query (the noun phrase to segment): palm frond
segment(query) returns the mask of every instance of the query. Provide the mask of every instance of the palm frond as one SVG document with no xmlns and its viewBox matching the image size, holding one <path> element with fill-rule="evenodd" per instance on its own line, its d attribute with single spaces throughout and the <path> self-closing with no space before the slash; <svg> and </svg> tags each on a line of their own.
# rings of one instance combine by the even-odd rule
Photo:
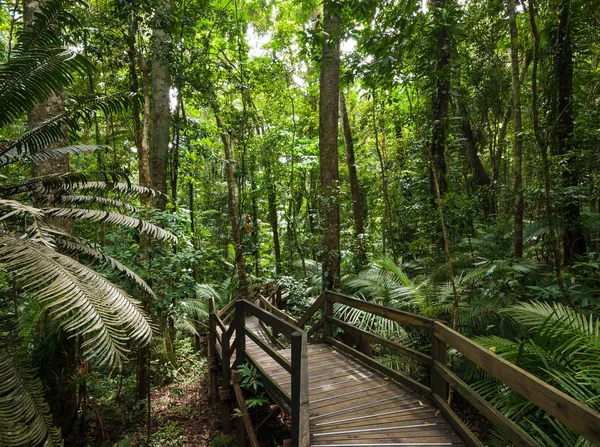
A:
<svg viewBox="0 0 600 447">
<path fill-rule="evenodd" d="M 68 235 L 63 235 L 63 237 L 56 238 L 55 242 L 58 250 L 63 253 L 72 256 L 76 255 L 85 257 L 98 265 L 105 266 L 120 273 L 128 279 L 132 281 L 149 295 L 156 298 L 155 294 L 145 281 L 132 270 L 115 259 L 99 250 L 92 247 L 87 241 Z"/>
<path fill-rule="evenodd" d="M 44 305 L 67 332 L 83 335 L 85 340 L 81 347 L 84 354 L 88 359 L 94 358 L 102 365 L 119 366 L 127 353 L 126 341 L 132 339 L 143 344 L 151 339 L 151 328 L 144 314 L 139 307 L 139 303 L 97 273 L 67 256 L 61 254 L 41 243 L 27 239 L 17 239 L 4 235 L 0 240 L 0 264 L 8 271 L 14 274 L 25 290 L 34 293 L 35 298 Z"/>
<path fill-rule="evenodd" d="M 61 218 L 75 220 L 81 219 L 100 222 L 104 222 L 110 224 L 137 229 L 141 232 L 149 235 L 158 240 L 168 240 L 173 242 L 177 242 L 177 237 L 171 233 L 159 227 L 144 220 L 118 213 L 113 213 L 104 211 L 79 208 L 42 208 L 46 216 L 54 218 Z"/>
<path fill-rule="evenodd" d="M 15 56 L 0 66 L 0 128 L 5 126 L 21 116 L 33 107 L 36 103 L 46 100 L 53 94 L 70 85 L 74 80 L 74 73 L 85 73 L 93 69 L 93 66 L 84 56 L 63 48 L 54 46 L 32 48 L 25 54 Z"/>
<path fill-rule="evenodd" d="M 0 340 L 0 444 L 4 447 L 15 447 L 39 445 L 54 447 L 63 445 L 60 430 L 54 426 L 48 404 L 44 400 L 44 391 L 43 386 L 32 367 L 27 364 L 26 357 L 23 353 L 15 353 L 8 344 Z"/>
<path fill-rule="evenodd" d="M 93 204 L 97 204 L 103 207 L 107 206 L 131 212 L 139 212 L 138 208 L 124 201 L 98 196 L 76 195 L 48 195 L 40 198 L 40 200 L 49 205 L 65 205 L 84 204 L 88 205 Z"/>
<path fill-rule="evenodd" d="M 18 162 L 29 162 L 44 163 L 54 158 L 66 155 L 87 153 L 98 150 L 106 149 L 108 146 L 88 145 L 73 145 L 34 153 L 29 155 L 22 155 L 14 148 L 0 157 L 0 166 L 5 166 L 11 163 Z"/>
</svg>

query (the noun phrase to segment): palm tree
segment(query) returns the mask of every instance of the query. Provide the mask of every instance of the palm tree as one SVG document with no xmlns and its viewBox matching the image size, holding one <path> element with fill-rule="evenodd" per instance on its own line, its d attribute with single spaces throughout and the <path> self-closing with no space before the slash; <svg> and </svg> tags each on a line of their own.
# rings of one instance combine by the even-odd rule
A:
<svg viewBox="0 0 600 447">
<path fill-rule="evenodd" d="M 143 345 L 151 341 L 152 329 L 140 303 L 93 268 L 108 268 L 119 273 L 149 296 L 154 293 L 137 274 L 90 242 L 64 231 L 57 224 L 57 219 L 99 222 L 136 229 L 160 240 L 175 240 L 174 236 L 161 228 L 130 215 L 137 210 L 123 200 L 123 196 L 144 194 L 155 195 L 154 191 L 134 185 L 121 173 L 99 173 L 88 175 L 68 173 L 35 178 L 13 183 L 4 178 L 0 184 L 0 267 L 3 282 L 14 285 L 7 300 L 5 294 L 0 301 L 0 446 L 62 445 L 61 432 L 54 427 L 48 405 L 44 400 L 42 384 L 31 365 L 16 330 L 18 315 L 26 299 L 35 300 L 62 331 L 80 341 L 80 353 L 89 361 L 112 368 L 119 367 L 126 357 L 132 342 Z M 36 20 L 20 33 L 10 59 L 0 66 L 0 134 L 5 134 L 10 125 L 23 116 L 35 103 L 43 101 L 52 94 L 70 85 L 76 75 L 92 68 L 84 57 L 64 47 L 52 29 L 52 25 L 67 17 L 62 0 L 48 0 L 36 16 Z M 32 162 L 44 162 L 54 157 L 100 149 L 85 145 L 76 145 L 40 152 L 42 148 L 63 138 L 66 125 L 76 125 L 79 119 L 95 111 L 112 112 L 123 108 L 131 98 L 118 96 L 110 98 L 93 98 L 77 102 L 70 110 L 15 138 L 0 142 L 0 169 L 16 163 L 26 166 Z M 34 196 L 39 207 L 31 206 Z"/>
</svg>

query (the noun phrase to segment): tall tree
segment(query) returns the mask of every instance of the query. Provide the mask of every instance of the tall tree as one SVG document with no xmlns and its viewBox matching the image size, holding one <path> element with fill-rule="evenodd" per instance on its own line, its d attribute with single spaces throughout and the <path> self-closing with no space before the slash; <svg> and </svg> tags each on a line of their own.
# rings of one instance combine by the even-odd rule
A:
<svg viewBox="0 0 600 447">
<path fill-rule="evenodd" d="M 437 42 L 436 47 L 436 65 L 432 103 L 433 119 L 433 124 L 431 146 L 431 154 L 433 161 L 440 192 L 443 196 L 447 190 L 445 150 L 447 131 L 447 122 L 450 99 L 450 72 L 451 50 L 451 31 L 448 22 L 449 16 L 446 10 L 448 0 L 431 0 L 430 3 L 432 7 L 435 20 Z M 435 193 L 435 186 L 432 178 L 431 189 Z"/>
<path fill-rule="evenodd" d="M 573 265 L 576 255 L 583 255 L 586 251 L 586 243 L 581 223 L 579 198 L 575 191 L 579 183 L 579 178 L 576 154 L 573 141 L 574 123 L 573 100 L 573 53 L 571 0 L 561 0 L 558 4 L 558 20 L 555 45 L 555 72 L 557 88 L 556 113 L 556 124 L 553 139 L 556 145 L 556 153 L 564 158 L 564 170 L 562 174 L 562 183 L 566 193 L 566 200 L 563 211 L 564 222 L 563 245 L 565 265 Z"/>
<path fill-rule="evenodd" d="M 152 135 L 150 149 L 150 169 L 152 188 L 162 193 L 154 198 L 154 207 L 164 211 L 166 207 L 168 152 L 170 137 L 170 77 L 168 65 L 171 43 L 167 32 L 170 8 L 168 3 L 164 2 L 157 9 L 155 13 L 151 42 L 152 113 Z"/>
<path fill-rule="evenodd" d="M 509 0 L 508 4 L 511 50 L 511 64 L 513 103 L 513 120 L 514 136 L 513 159 L 514 187 L 514 254 L 516 258 L 521 258 L 523 254 L 523 210 L 524 204 L 522 190 L 522 163 L 523 133 L 521 113 L 521 99 L 519 73 L 518 38 L 518 33 L 514 0 Z"/>
<path fill-rule="evenodd" d="M 354 224 L 354 233 L 356 242 L 357 254 L 357 263 L 359 268 L 367 264 L 364 234 L 363 211 L 355 161 L 354 142 L 352 135 L 344 93 L 340 91 L 339 100 L 339 108 L 343 134 L 343 138 L 346 151 L 346 155 L 351 195 Z"/>
<path fill-rule="evenodd" d="M 340 54 L 340 3 L 335 0 L 325 0 L 323 4 L 323 42 L 320 78 L 319 117 L 319 151 L 322 205 L 323 249 L 322 259 L 324 280 L 323 287 L 329 289 L 337 289 L 341 288 L 340 269 L 340 222 L 338 197 L 339 170 L 338 163 L 338 122 L 339 100 Z"/>
</svg>

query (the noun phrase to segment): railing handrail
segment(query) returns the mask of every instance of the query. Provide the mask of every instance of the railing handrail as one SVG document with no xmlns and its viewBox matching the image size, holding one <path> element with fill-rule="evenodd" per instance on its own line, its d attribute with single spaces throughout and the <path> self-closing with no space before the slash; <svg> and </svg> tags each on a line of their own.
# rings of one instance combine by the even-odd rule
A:
<svg viewBox="0 0 600 447">
<path fill-rule="evenodd" d="M 235 305 L 235 315 L 234 320 L 236 328 L 236 366 L 244 362 L 248 356 L 252 360 L 250 353 L 246 353 L 245 338 L 250 332 L 245 326 L 245 319 L 246 313 L 251 314 L 291 340 L 291 360 L 287 369 L 287 361 L 282 365 L 283 359 L 274 358 L 291 376 L 291 392 L 289 396 L 289 404 L 292 422 L 292 447 L 309 447 L 309 411 L 307 336 L 306 332 L 287 321 L 269 312 L 246 300 L 238 300 Z M 272 353 L 265 349 L 260 343 L 255 343 L 262 349 L 272 357 Z M 253 361 L 258 369 L 263 369 Z M 257 338 L 251 337 L 256 342 Z"/>
<path fill-rule="evenodd" d="M 596 445 L 600 445 L 600 413 L 563 392 L 553 387 L 527 371 L 508 361 L 454 330 L 438 322 L 434 322 L 434 337 L 451 346 L 467 358 L 509 387 L 570 428 L 576 433 L 584 437 Z M 447 374 L 446 370 L 441 372 Z"/>
</svg>

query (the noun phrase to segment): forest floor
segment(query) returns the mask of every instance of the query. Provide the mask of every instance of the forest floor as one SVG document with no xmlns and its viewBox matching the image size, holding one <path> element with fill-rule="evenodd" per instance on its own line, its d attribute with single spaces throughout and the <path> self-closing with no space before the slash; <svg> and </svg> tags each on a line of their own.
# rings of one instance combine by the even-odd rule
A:
<svg viewBox="0 0 600 447">
<path fill-rule="evenodd" d="M 155 387 L 151 393 L 151 413 L 150 434 L 148 438 L 146 406 L 142 403 L 132 404 L 134 400 L 135 386 L 131 375 L 120 382 L 115 378 L 89 385 L 96 389 L 96 400 L 88 407 L 86 428 L 77 427 L 78 436 L 69 438 L 67 445 L 71 447 L 224 447 L 237 445 L 235 434 L 235 424 L 238 420 L 234 418 L 234 435 L 224 435 L 221 428 L 221 418 L 220 405 L 212 403 L 209 395 L 208 368 L 205 348 L 199 353 L 192 353 L 190 343 L 186 343 L 179 347 L 178 357 L 182 360 L 179 371 L 170 371 L 168 383 Z M 286 423 L 278 413 L 275 406 L 268 404 L 252 409 L 250 413 L 256 425 L 263 422 L 257 434 L 260 445 L 264 447 L 281 447 L 283 439 L 290 438 Z M 271 412 L 278 417 L 265 417 Z M 121 389 L 115 396 L 115 389 Z"/>
</svg>

